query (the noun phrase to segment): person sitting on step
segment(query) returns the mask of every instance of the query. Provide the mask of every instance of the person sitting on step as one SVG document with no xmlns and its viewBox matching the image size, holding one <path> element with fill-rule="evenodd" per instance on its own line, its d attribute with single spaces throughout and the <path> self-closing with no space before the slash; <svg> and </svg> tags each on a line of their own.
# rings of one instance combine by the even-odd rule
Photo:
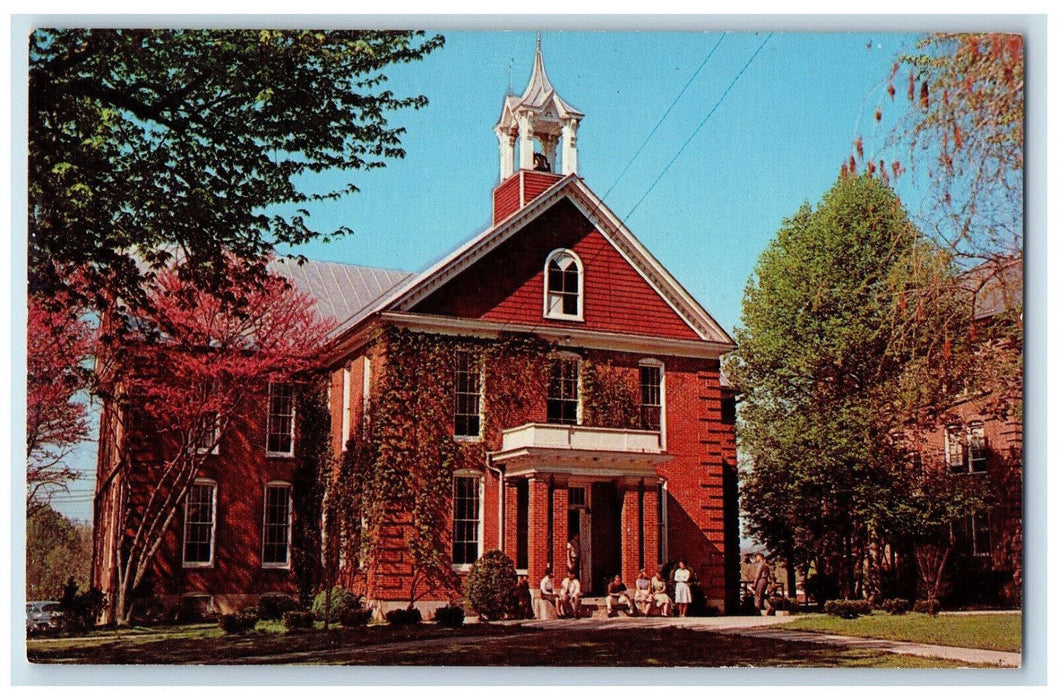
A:
<svg viewBox="0 0 1058 700">
<path fill-rule="evenodd" d="M 579 617 L 579 613 L 581 594 L 581 587 L 574 571 L 570 570 L 567 576 L 562 582 L 557 600 L 558 613 L 560 617 Z"/>
<path fill-rule="evenodd" d="M 608 617 L 613 617 L 618 613 L 614 608 L 615 605 L 626 605 L 631 615 L 634 614 L 634 610 L 628 597 L 626 585 L 623 583 L 620 575 L 616 575 L 608 586 L 606 601 L 607 611 Z"/>
</svg>

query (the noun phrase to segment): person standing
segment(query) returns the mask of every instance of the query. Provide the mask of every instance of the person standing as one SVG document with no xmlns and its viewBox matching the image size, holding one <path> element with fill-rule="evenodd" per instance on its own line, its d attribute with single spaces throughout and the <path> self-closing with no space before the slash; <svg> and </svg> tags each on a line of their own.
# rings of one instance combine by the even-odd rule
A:
<svg viewBox="0 0 1058 700">
<path fill-rule="evenodd" d="M 572 571 L 579 579 L 580 569 L 581 546 L 579 533 L 575 533 L 567 543 L 567 570 Z"/>
<path fill-rule="evenodd" d="M 767 594 L 772 582 L 772 575 L 771 570 L 763 554 L 758 552 L 756 556 L 758 566 L 754 580 L 753 586 L 754 594 L 754 603 L 757 610 L 763 615 L 770 611 L 770 606 L 767 600 Z"/>
<path fill-rule="evenodd" d="M 675 603 L 680 617 L 685 617 L 688 605 L 693 601 L 689 584 L 691 573 L 682 560 L 678 562 L 678 569 L 674 572 L 675 590 Z"/>
</svg>

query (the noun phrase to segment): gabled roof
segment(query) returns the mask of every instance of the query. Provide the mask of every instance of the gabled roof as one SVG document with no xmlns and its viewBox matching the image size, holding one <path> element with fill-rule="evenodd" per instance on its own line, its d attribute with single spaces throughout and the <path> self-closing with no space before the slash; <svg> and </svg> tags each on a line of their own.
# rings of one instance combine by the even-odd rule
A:
<svg viewBox="0 0 1058 700">
<path fill-rule="evenodd" d="M 272 270 L 289 279 L 298 290 L 316 300 L 319 317 L 332 319 L 338 324 L 331 335 L 336 335 L 346 328 L 366 307 L 402 282 L 414 277 L 413 273 L 402 271 L 338 263 L 307 260 L 300 265 L 294 260 L 283 259 L 272 262 Z"/>
<path fill-rule="evenodd" d="M 960 281 L 963 288 L 969 293 L 973 295 L 975 320 L 987 319 L 1005 312 L 1023 303 L 1023 261 L 1019 258 L 1001 258 L 980 264 L 963 274 Z"/>
<path fill-rule="evenodd" d="M 391 311 L 409 312 L 418 303 L 517 233 L 563 198 L 572 202 L 606 239 L 697 334 L 704 341 L 734 347 L 733 340 L 699 303 L 694 299 L 638 240 L 617 216 L 592 192 L 576 174 L 570 174 L 557 182 L 531 202 L 511 216 L 479 234 L 419 274 L 402 280 L 389 291 L 362 309 L 344 328 L 351 327 L 376 312 Z"/>
</svg>

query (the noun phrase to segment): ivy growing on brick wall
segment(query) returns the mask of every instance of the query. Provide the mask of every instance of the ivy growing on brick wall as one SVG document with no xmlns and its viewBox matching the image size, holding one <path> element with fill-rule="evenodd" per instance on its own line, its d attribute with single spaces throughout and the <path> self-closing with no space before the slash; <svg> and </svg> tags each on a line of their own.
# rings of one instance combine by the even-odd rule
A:
<svg viewBox="0 0 1058 700">
<path fill-rule="evenodd" d="M 318 376 L 298 384 L 295 400 L 297 461 L 292 480 L 293 531 L 292 536 L 292 567 L 296 577 L 300 601 L 305 605 L 311 601 L 324 573 L 321 558 L 323 538 L 321 527 L 325 489 L 332 465 L 332 451 L 330 447 L 330 417 L 324 380 Z"/>
<path fill-rule="evenodd" d="M 581 377 L 583 392 L 582 403 L 583 407 L 582 418 L 583 425 L 624 429 L 638 429 L 642 427 L 641 423 L 636 381 L 638 377 L 634 370 L 616 367 L 608 362 L 586 360 L 581 363 Z"/>
<path fill-rule="evenodd" d="M 499 450 L 504 429 L 543 418 L 555 346 L 538 338 L 511 334 L 488 340 L 433 335 L 391 328 L 382 331 L 370 347 L 383 368 L 375 378 L 365 426 L 360 437 L 350 440 L 328 497 L 327 518 L 341 544 L 347 566 L 359 561 L 359 571 L 377 571 L 388 539 L 404 538 L 403 546 L 411 560 L 409 607 L 429 592 L 450 590 L 459 585 L 452 572 L 450 517 L 453 476 L 457 470 L 484 471 L 486 451 Z M 636 427 L 638 418 L 636 397 L 628 376 L 604 363 L 584 363 L 585 406 L 590 405 L 591 426 Z M 456 353 L 463 351 L 474 352 L 484 367 L 484 390 L 482 441 L 458 441 L 453 436 Z"/>
</svg>

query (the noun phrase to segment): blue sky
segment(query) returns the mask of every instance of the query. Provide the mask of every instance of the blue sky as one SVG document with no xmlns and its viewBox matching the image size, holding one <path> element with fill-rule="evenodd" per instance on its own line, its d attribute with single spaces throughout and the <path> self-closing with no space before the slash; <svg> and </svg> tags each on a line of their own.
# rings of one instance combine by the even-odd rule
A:
<svg viewBox="0 0 1058 700">
<path fill-rule="evenodd" d="M 783 221 L 805 201 L 815 204 L 834 182 L 858 132 L 869 145 L 875 126 L 873 115 L 895 55 L 914 44 L 915 35 L 774 33 L 716 110 L 625 223 L 728 331 L 738 323 L 742 291 L 759 254 Z M 498 179 L 497 141 L 493 131 L 508 84 L 512 59 L 514 92 L 521 93 L 529 77 L 536 42 L 533 32 L 445 32 L 446 46 L 422 62 L 390 71 L 390 86 L 399 94 L 423 93 L 431 103 L 421 111 L 394 114 L 393 121 L 406 127 L 406 158 L 381 170 L 355 176 L 362 191 L 344 201 L 313 208 L 312 224 L 323 230 L 349 224 L 357 234 L 327 244 L 317 243 L 299 248 L 307 257 L 416 271 L 489 224 L 491 192 Z M 586 114 L 578 134 L 580 176 L 624 219 L 700 124 L 766 37 L 768 33 L 545 32 L 542 41 L 547 73 L 560 95 Z M 616 187 L 610 187 L 721 36 L 723 41 Z"/>
<path fill-rule="evenodd" d="M 868 158 L 881 145 L 902 104 L 902 81 L 898 80 L 896 106 L 883 91 L 895 56 L 912 48 L 917 35 L 876 33 L 728 33 L 706 32 L 554 32 L 543 33 L 542 44 L 548 75 L 560 95 L 586 115 L 578 132 L 579 174 L 624 219 L 632 231 L 730 333 L 738 324 L 742 293 L 756 261 L 781 224 L 806 201 L 814 205 L 833 184 L 857 134 L 864 136 Z M 311 205 L 311 224 L 322 231 L 349 225 L 356 233 L 329 243 L 316 242 L 296 249 L 309 258 L 416 271 L 490 224 L 492 189 L 498 181 L 498 145 L 493 129 L 513 71 L 513 88 L 519 94 L 529 78 L 535 47 L 535 32 L 445 32 L 446 46 L 423 61 L 389 70 L 389 87 L 399 94 L 426 94 L 431 102 L 425 109 L 392 114 L 391 122 L 405 127 L 406 158 L 369 173 L 353 174 L 361 192 L 341 201 Z M 54 502 L 59 511 L 77 519 L 89 519 L 96 445 L 88 442 L 76 455 L 76 465 L 89 474 Z M 660 126 L 659 120 L 714 46 L 716 51 Z M 615 187 L 615 180 L 655 126 L 657 132 Z M 909 201 L 918 201 L 911 180 L 900 179 L 895 189 Z M 879 126 L 872 115 L 880 104 L 887 114 Z M 657 179 L 657 183 L 630 217 L 626 216 Z M 730 86 L 730 91 L 704 124 L 703 120 Z M 745 66 L 767 37 L 767 42 L 752 63 Z"/>
</svg>

